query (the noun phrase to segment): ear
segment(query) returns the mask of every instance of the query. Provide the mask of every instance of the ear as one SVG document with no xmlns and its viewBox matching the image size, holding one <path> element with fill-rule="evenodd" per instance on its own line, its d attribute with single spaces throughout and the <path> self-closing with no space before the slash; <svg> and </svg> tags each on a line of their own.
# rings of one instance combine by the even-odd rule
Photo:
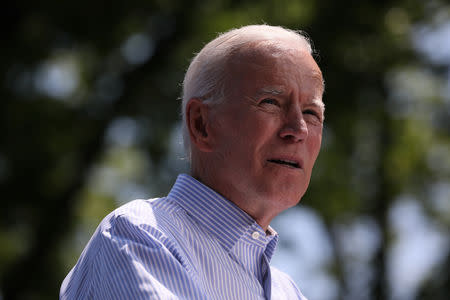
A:
<svg viewBox="0 0 450 300">
<path fill-rule="evenodd" d="M 193 98 L 188 101 L 186 108 L 186 123 L 189 134 L 191 140 L 191 144 L 195 145 L 200 151 L 207 152 L 212 152 L 211 144 L 211 140 L 209 119 L 209 115 L 208 115 L 210 111 L 208 105 L 204 103 L 198 98 Z"/>
</svg>

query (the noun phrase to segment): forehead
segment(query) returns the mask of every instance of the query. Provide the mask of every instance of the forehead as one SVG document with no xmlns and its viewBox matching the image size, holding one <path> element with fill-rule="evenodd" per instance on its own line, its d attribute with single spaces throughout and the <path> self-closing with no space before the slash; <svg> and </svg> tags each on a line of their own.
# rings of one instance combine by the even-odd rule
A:
<svg viewBox="0 0 450 300">
<path fill-rule="evenodd" d="M 324 83 L 321 71 L 310 53 L 303 47 L 299 48 L 297 44 L 289 45 L 276 45 L 265 45 L 265 47 L 243 47 L 233 53 L 227 64 L 229 81 L 234 89 L 238 87 L 253 86 L 261 89 L 264 85 L 277 86 L 282 86 L 286 89 L 294 85 L 302 87 L 307 86 L 323 94 Z"/>
</svg>

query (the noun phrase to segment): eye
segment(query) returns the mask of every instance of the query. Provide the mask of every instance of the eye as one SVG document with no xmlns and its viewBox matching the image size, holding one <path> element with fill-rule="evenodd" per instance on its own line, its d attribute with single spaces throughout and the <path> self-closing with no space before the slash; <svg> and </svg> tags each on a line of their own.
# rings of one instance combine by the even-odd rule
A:
<svg viewBox="0 0 450 300">
<path fill-rule="evenodd" d="M 322 121 L 321 119 L 321 115 L 318 111 L 311 109 L 307 109 L 303 111 L 303 114 L 311 116 L 313 118 L 318 121 Z"/>
<path fill-rule="evenodd" d="M 278 101 L 276 99 L 270 98 L 266 98 L 262 100 L 261 99 L 260 104 L 268 104 L 278 106 L 280 106 Z"/>
<path fill-rule="evenodd" d="M 307 114 L 313 115 L 318 117 L 319 116 L 317 112 L 313 110 L 309 109 L 307 110 L 306 110 L 302 113 Z"/>
</svg>

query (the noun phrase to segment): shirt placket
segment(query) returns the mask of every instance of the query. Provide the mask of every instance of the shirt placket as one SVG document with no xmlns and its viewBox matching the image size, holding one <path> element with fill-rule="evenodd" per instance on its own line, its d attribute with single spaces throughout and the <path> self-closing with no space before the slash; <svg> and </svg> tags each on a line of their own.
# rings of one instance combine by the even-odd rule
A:
<svg viewBox="0 0 450 300">
<path fill-rule="evenodd" d="M 271 299 L 271 275 L 269 262 L 267 256 L 264 254 L 263 253 L 262 260 L 262 265 L 263 283 L 263 287 L 266 299 L 269 300 Z"/>
</svg>

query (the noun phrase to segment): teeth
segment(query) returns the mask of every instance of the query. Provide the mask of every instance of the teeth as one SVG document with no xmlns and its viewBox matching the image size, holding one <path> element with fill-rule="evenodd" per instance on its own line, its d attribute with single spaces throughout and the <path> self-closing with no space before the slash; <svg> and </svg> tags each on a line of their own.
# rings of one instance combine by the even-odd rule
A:
<svg viewBox="0 0 450 300">
<path fill-rule="evenodd" d="M 288 160 L 284 161 L 284 162 L 292 164 L 298 164 L 294 161 L 291 161 Z"/>
</svg>

